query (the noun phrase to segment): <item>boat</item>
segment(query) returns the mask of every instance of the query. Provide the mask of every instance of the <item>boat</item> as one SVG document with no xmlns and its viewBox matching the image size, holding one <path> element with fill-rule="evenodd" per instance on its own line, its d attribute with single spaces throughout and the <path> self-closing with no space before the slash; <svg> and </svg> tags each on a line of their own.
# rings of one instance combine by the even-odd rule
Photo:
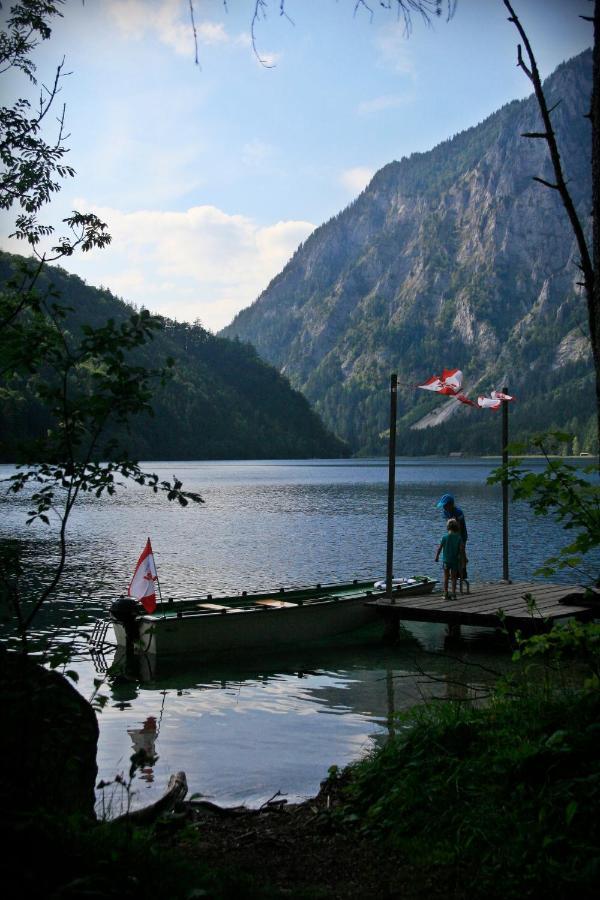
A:
<svg viewBox="0 0 600 900">
<path fill-rule="evenodd" d="M 327 638 L 355 630 L 374 621 L 380 613 L 371 602 L 385 596 L 392 599 L 407 595 L 431 593 L 437 582 L 427 576 L 393 578 L 393 553 L 396 433 L 397 375 L 392 373 L 390 387 L 390 419 L 386 579 L 338 583 L 299 588 L 280 588 L 276 591 L 249 593 L 214 598 L 212 594 L 185 600 L 164 600 L 156 594 L 158 580 L 150 539 L 139 559 L 128 593 L 113 604 L 111 614 L 118 645 L 130 653 L 167 656 L 192 653 L 203 656 L 224 651 L 279 647 Z"/>
<path fill-rule="evenodd" d="M 160 599 L 153 614 L 148 614 L 133 598 L 123 597 L 111 607 L 111 617 L 118 646 L 125 648 L 129 645 L 135 653 L 168 656 L 193 653 L 203 657 L 224 651 L 284 646 L 322 639 L 358 629 L 376 620 L 379 612 L 368 602 L 386 595 L 385 582 L 374 579 L 296 588 L 283 588 L 269 592 L 243 593 L 232 596 L 215 597 L 211 594 L 190 599 Z M 437 581 L 426 576 L 417 576 L 413 578 L 397 579 L 392 591 L 395 597 L 431 593 Z"/>
</svg>

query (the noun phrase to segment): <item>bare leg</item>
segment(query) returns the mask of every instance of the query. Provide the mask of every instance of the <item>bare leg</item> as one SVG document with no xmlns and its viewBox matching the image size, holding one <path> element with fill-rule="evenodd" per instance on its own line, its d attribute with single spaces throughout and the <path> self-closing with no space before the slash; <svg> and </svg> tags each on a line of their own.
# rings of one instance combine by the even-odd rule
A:
<svg viewBox="0 0 600 900">
<path fill-rule="evenodd" d="M 457 573 L 454 569 L 451 574 L 452 592 L 453 597 L 457 596 L 456 595 L 456 594 Z"/>
<path fill-rule="evenodd" d="M 449 578 L 449 570 L 446 568 L 444 568 L 444 588 L 443 586 L 444 594 L 447 595 L 448 594 Z"/>
</svg>

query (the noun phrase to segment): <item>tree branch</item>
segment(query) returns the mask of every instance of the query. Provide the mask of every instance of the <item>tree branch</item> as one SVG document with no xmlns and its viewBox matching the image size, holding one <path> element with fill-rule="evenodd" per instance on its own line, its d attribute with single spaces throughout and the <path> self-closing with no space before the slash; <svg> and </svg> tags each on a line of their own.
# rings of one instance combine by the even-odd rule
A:
<svg viewBox="0 0 600 900">
<path fill-rule="evenodd" d="M 558 146 L 535 57 L 527 35 L 509 0 L 502 0 L 509 13 L 509 19 L 515 26 L 522 40 L 528 58 L 529 66 L 524 61 L 520 43 L 517 51 L 518 63 L 532 83 L 545 130 L 546 139 L 556 180 L 555 185 L 537 176 L 535 180 L 548 187 L 558 191 L 568 216 L 578 246 L 588 301 L 588 309 L 592 307 L 594 286 L 594 271 L 590 251 L 588 247 L 583 228 L 565 180 Z M 595 332 L 595 322 L 590 314 L 590 327 L 593 346 L 596 346 L 598 337 Z"/>
<path fill-rule="evenodd" d="M 534 181 L 536 181 L 549 188 L 555 190 L 560 191 L 560 185 L 549 182 L 542 178 L 538 176 L 532 176 Z"/>
</svg>

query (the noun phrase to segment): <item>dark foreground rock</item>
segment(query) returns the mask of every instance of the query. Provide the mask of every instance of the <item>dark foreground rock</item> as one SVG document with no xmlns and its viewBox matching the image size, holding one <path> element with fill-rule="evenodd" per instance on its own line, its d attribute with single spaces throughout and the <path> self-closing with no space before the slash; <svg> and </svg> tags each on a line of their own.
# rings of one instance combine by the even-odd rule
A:
<svg viewBox="0 0 600 900">
<path fill-rule="evenodd" d="M 77 815 L 94 819 L 94 789 L 97 772 L 96 757 L 98 726 L 94 710 L 65 677 L 54 671 L 49 671 L 20 655 L 0 652 L 0 720 L 3 726 L 3 738 L 0 744 L 0 808 L 2 817 L 8 819 L 15 814 L 42 813 Z"/>
</svg>

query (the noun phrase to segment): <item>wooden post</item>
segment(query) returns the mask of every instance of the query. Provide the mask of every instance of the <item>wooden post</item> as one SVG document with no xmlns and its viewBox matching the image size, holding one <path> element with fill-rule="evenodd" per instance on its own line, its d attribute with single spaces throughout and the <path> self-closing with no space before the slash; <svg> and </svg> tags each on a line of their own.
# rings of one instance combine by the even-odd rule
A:
<svg viewBox="0 0 600 900">
<path fill-rule="evenodd" d="M 386 579 L 386 594 L 394 604 L 392 585 L 393 575 L 393 550 L 394 528 L 395 479 L 396 445 L 397 392 L 397 374 L 393 373 L 391 377 L 390 392 L 390 413 L 389 448 L 388 495 L 387 540 Z"/>
<path fill-rule="evenodd" d="M 508 479 L 506 473 L 506 467 L 508 464 L 508 445 L 509 441 L 508 412 L 508 401 L 503 400 L 502 403 L 502 462 L 505 472 L 502 482 L 502 536 L 503 558 L 503 580 L 509 583 L 509 539 L 508 516 L 508 502 L 509 498 L 508 483 Z M 508 389 L 505 385 L 502 390 L 504 394 L 508 394 Z"/>
<path fill-rule="evenodd" d="M 394 674 L 392 668 L 387 668 L 386 673 L 387 703 L 387 725 L 389 737 L 395 737 L 395 708 L 394 685 Z"/>
</svg>

